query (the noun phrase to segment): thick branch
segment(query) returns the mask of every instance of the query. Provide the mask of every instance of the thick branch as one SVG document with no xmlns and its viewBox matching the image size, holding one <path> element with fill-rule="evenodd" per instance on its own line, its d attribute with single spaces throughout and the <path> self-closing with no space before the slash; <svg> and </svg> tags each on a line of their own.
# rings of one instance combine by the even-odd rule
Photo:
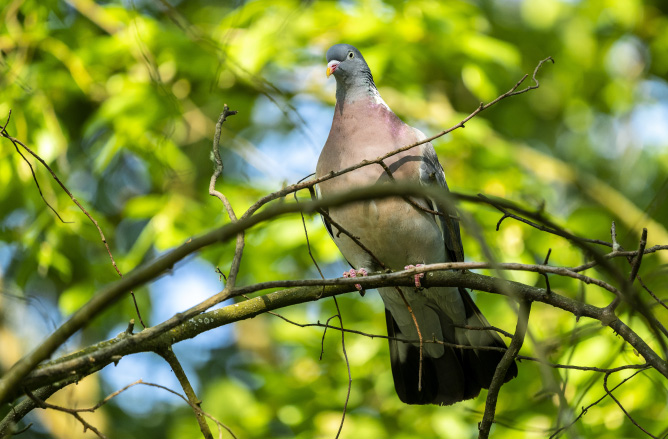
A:
<svg viewBox="0 0 668 439">
<path fill-rule="evenodd" d="M 358 290 L 353 285 L 361 282 L 367 289 L 396 285 L 409 287 L 414 286 L 413 269 L 405 272 L 380 274 L 362 278 L 300 281 L 277 281 L 236 288 L 234 294 L 250 294 L 264 289 L 298 285 L 303 285 L 268 294 L 196 316 L 165 332 L 159 333 L 152 327 L 132 336 L 122 335 L 117 338 L 55 361 L 34 371 L 22 384 L 31 390 L 67 376 L 72 370 L 83 372 L 93 364 L 99 367 L 110 363 L 125 355 L 146 351 L 152 351 L 193 337 L 211 329 L 284 307 Z M 464 271 L 430 272 L 422 283 L 427 287 L 442 286 L 458 286 L 498 294 L 511 290 L 517 299 L 542 302 L 571 313 L 578 317 L 588 317 L 606 323 L 610 318 L 606 310 L 561 295 L 553 291 L 549 294 L 544 289 Z M 668 365 L 630 328 L 620 320 L 614 320 L 608 325 L 638 351 L 649 364 L 668 378 Z"/>
</svg>

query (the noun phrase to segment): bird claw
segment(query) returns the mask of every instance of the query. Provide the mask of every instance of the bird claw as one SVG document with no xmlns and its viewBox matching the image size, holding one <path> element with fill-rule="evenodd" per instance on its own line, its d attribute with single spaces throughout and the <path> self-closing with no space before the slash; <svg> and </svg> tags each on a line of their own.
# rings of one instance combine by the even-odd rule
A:
<svg viewBox="0 0 668 439">
<path fill-rule="evenodd" d="M 421 284 L 420 279 L 424 277 L 424 273 L 419 273 L 414 275 L 415 285 L 416 288 L 421 288 Z M 418 264 L 414 265 L 408 265 L 403 268 L 406 270 L 424 266 L 424 264 Z"/>
<path fill-rule="evenodd" d="M 363 268 L 360 269 L 356 271 L 356 270 L 352 268 L 348 271 L 344 271 L 343 276 L 345 278 L 355 278 L 359 275 L 363 277 L 367 276 L 368 274 L 367 270 Z M 362 291 L 362 286 L 359 284 L 355 284 L 355 288 L 359 291 Z"/>
</svg>

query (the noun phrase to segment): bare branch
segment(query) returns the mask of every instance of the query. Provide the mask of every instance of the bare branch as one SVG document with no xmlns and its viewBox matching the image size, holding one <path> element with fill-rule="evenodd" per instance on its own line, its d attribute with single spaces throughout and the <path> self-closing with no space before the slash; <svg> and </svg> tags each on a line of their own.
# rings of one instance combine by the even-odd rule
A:
<svg viewBox="0 0 668 439">
<path fill-rule="evenodd" d="M 208 425 L 205 420 L 203 411 L 201 409 L 201 402 L 197 397 L 191 385 L 189 380 L 178 359 L 170 346 L 156 351 L 170 366 L 173 372 L 179 381 L 188 399 L 188 401 L 193 410 L 201 431 L 205 439 L 214 439 Z"/>
<path fill-rule="evenodd" d="M 643 230 L 640 241 L 638 250 L 636 256 L 632 262 L 632 267 L 631 272 L 629 278 L 629 282 L 633 283 L 638 273 L 644 253 L 647 242 L 647 229 L 643 227 Z"/>
<path fill-rule="evenodd" d="M 360 241 L 359 238 L 348 231 L 337 222 L 333 220 L 329 214 L 323 209 L 320 209 L 319 212 L 325 219 L 328 222 L 339 231 L 336 233 L 337 237 L 340 233 L 342 233 L 347 236 L 358 246 L 370 256 L 378 265 L 384 269 L 387 269 L 387 266 L 377 257 L 373 254 L 374 253 Z"/>
<path fill-rule="evenodd" d="M 337 439 L 340 435 L 344 424 L 351 391 L 352 389 L 352 377 L 350 365 L 345 343 L 345 331 L 341 331 L 342 352 L 346 363 L 348 378 L 348 385 L 346 397 L 342 411 L 342 416 L 336 436 Z M 300 212 L 303 227 L 308 251 L 310 258 L 317 269 L 322 279 L 325 278 L 311 250 L 311 247 L 305 220 L 303 212 Z M 335 317 L 338 317 L 341 327 L 343 327 L 342 315 L 336 297 L 333 297 L 334 303 L 337 310 L 337 314 L 329 318 L 327 323 Z M 322 360 L 324 352 L 324 342 L 327 328 L 326 326 L 322 336 L 321 345 L 320 361 Z M 298 202 L 297 194 L 293 193 L 296 202 Z M 323 208 L 320 213 L 328 216 Z M 315 197 L 315 193 L 311 193 L 312 197 Z M 354 238 L 351 233 L 351 238 Z"/>
<path fill-rule="evenodd" d="M 415 315 L 408 301 L 402 291 L 398 286 L 395 286 L 396 291 L 398 292 L 404 303 L 412 319 L 416 329 L 419 341 L 419 360 L 418 383 L 418 391 L 422 390 L 423 359 L 424 338 L 423 337 Z"/>
<path fill-rule="evenodd" d="M 18 145 L 25 146 L 19 141 L 9 136 L 3 128 L 1 133 L 4 137 L 8 138 L 14 145 L 16 151 L 21 157 L 25 163 L 29 166 L 32 176 L 34 182 L 43 201 L 46 205 L 58 218 L 62 223 L 73 223 L 70 221 L 65 221 L 56 210 L 46 199 L 42 191 L 36 176 L 33 166 L 23 154 L 18 147 Z"/>
<path fill-rule="evenodd" d="M 10 110 L 7 122 L 0 132 L 0 135 L 10 140 L 14 145 L 16 150 L 30 168 L 34 181 L 42 198 L 45 203 L 56 215 L 63 223 L 71 223 L 63 220 L 58 213 L 46 200 L 42 192 L 38 182 L 33 168 L 31 164 L 24 155 L 20 152 L 19 145 L 36 159 L 49 171 L 53 178 L 63 190 L 70 198 L 75 205 L 86 215 L 96 228 L 100 236 L 102 242 L 106 249 L 113 267 L 121 279 L 123 276 L 115 261 L 105 236 L 97 221 L 93 217 L 81 204 L 73 195 L 47 163 L 37 154 L 16 138 L 10 136 L 6 131 L 6 127 L 9 122 L 9 117 L 12 115 Z M 136 312 L 140 322 L 145 329 L 146 326 L 142 319 L 135 296 L 133 291 L 130 291 Z"/>
<path fill-rule="evenodd" d="M 43 409 L 51 409 L 62 412 L 71 414 L 74 418 L 82 424 L 84 433 L 88 430 L 90 430 L 102 439 L 106 439 L 106 436 L 100 432 L 97 428 L 82 418 L 79 413 L 82 411 L 93 411 L 98 408 L 96 407 L 93 409 L 71 409 L 48 403 L 42 400 L 38 397 L 34 395 L 28 390 L 26 390 L 26 395 L 39 407 Z"/>
<path fill-rule="evenodd" d="M 359 335 L 373 339 L 378 338 L 396 341 L 403 343 L 412 344 L 418 343 L 420 341 L 387 336 L 382 334 L 372 334 L 361 331 L 329 325 L 331 318 L 324 324 L 319 322 L 315 323 L 299 323 L 291 320 L 278 313 L 268 311 L 267 313 L 275 316 L 293 325 L 304 328 L 311 327 L 319 327 L 327 329 L 332 329 L 349 333 Z M 616 372 L 629 369 L 646 369 L 650 367 L 647 363 L 643 364 L 633 364 L 625 365 L 614 368 L 601 368 L 593 366 L 585 366 L 551 363 L 539 358 L 517 354 L 516 359 L 538 362 L 556 369 L 565 369 L 596 372 L 601 373 Z M 431 340 L 428 339 L 423 341 L 426 344 L 433 343 L 445 346 L 459 349 L 488 350 L 506 352 L 506 348 L 491 346 L 482 346 L 462 345 L 435 339 Z M 494 326 L 480 327 L 476 327 L 460 325 L 454 325 L 457 327 L 469 330 L 494 330 L 510 338 L 514 335 Z"/>
<path fill-rule="evenodd" d="M 647 435 L 655 439 L 660 439 L 653 435 L 646 430 L 636 422 L 634 418 L 630 415 L 619 401 L 611 392 L 608 388 L 607 381 L 611 373 L 607 372 L 604 377 L 603 385 L 607 395 L 609 395 L 636 427 L 637 427 Z"/>
<path fill-rule="evenodd" d="M 559 236 L 574 242 L 594 244 L 602 245 L 610 247 L 610 243 L 596 239 L 585 238 L 574 235 L 550 222 L 538 212 L 530 212 L 515 205 L 506 200 L 492 199 L 482 194 L 477 194 L 480 200 L 476 200 L 469 196 L 455 194 L 457 198 L 468 201 L 483 201 L 499 210 L 504 214 L 501 219 L 497 222 L 496 230 L 498 231 L 503 220 L 507 218 L 511 218 L 526 224 L 541 231 Z M 511 213 L 510 209 L 517 211 L 523 215 L 539 221 L 539 223 L 529 220 L 521 216 Z"/>
<path fill-rule="evenodd" d="M 551 290 L 549 280 L 547 273 L 542 273 L 542 276 L 543 274 L 545 280 L 547 293 L 550 294 Z M 551 254 L 551 248 L 549 248 L 543 263 L 543 265 L 547 265 Z"/>
<path fill-rule="evenodd" d="M 338 429 L 335 438 L 338 439 L 341 433 L 344 423 L 345 419 L 351 391 L 352 387 L 352 377 L 349 359 L 346 349 L 345 342 L 345 332 L 341 331 L 342 350 L 345 360 L 347 369 L 348 377 L 348 387 L 345 401 L 344 406 L 342 412 L 342 418 Z M 336 297 L 333 297 L 337 312 L 337 316 L 339 320 L 342 329 L 343 328 L 343 324 L 341 312 Z M 324 333 L 323 336 L 324 339 Z"/>
<path fill-rule="evenodd" d="M 353 283 L 361 283 L 368 288 L 399 285 L 409 287 L 414 285 L 413 273 L 418 269 L 403 272 L 387 273 L 361 278 L 300 281 L 276 281 L 236 288 L 234 293 L 247 294 L 269 288 L 295 287 L 255 298 L 197 316 L 191 317 L 200 307 L 186 311 L 153 328 L 149 328 L 130 337 L 123 336 L 84 351 L 64 357 L 34 371 L 22 385 L 33 389 L 67 376 L 72 370 L 85 371 L 90 369 L 92 364 L 99 368 L 113 361 L 112 357 L 137 352 L 156 349 L 160 346 L 169 345 L 195 336 L 207 330 L 287 306 L 315 300 L 356 290 Z M 456 286 L 500 294 L 510 290 L 521 300 L 539 301 L 569 312 L 578 317 L 589 317 L 603 322 L 609 319 L 605 309 L 577 301 L 553 292 L 548 295 L 544 289 L 459 270 L 451 270 L 427 275 L 428 286 Z M 607 324 L 664 376 L 668 377 L 668 365 L 632 330 L 618 319 Z M 207 305 L 216 301 L 211 299 Z"/>
<path fill-rule="evenodd" d="M 144 385 L 148 386 L 162 389 L 179 397 L 191 406 L 194 410 L 198 408 L 193 406 L 187 398 L 171 389 L 161 385 L 140 380 L 126 387 L 126 389 L 134 385 Z M 237 438 L 229 427 L 219 421 L 214 417 L 208 413 L 203 411 L 202 412 L 200 408 L 201 413 L 205 416 L 211 420 L 216 424 L 220 431 L 219 438 L 222 438 L 222 430 L 226 430 L 230 435 L 233 439 L 237 439 Z"/>
<path fill-rule="evenodd" d="M 587 413 L 590 408 L 598 404 L 615 390 L 641 372 L 645 370 L 651 366 L 647 365 L 643 367 L 622 381 L 596 401 L 586 407 L 583 407 L 581 413 L 572 422 L 567 425 L 556 430 L 548 439 L 553 439 L 559 436 L 561 432 L 569 428 L 575 424 L 579 419 Z"/>
<path fill-rule="evenodd" d="M 633 258 L 638 255 L 638 251 L 621 251 L 613 251 L 601 256 L 606 259 L 611 259 L 619 257 Z M 599 263 L 596 261 L 591 261 L 586 263 L 579 266 L 570 268 L 571 271 L 578 272 L 586 270 L 595 267 Z M 657 251 L 664 250 L 668 250 L 668 245 L 656 245 L 649 248 L 644 249 L 643 253 L 644 255 L 653 253 Z"/>
<path fill-rule="evenodd" d="M 488 438 L 494 418 L 498 396 L 501 387 L 505 381 L 507 371 L 515 360 L 523 343 L 527 328 L 531 306 L 531 301 L 523 300 L 520 304 L 516 329 L 508 349 L 497 366 L 488 391 L 483 419 L 479 425 L 479 439 L 484 439 Z"/>
<path fill-rule="evenodd" d="M 219 143 L 223 124 L 229 116 L 235 115 L 239 112 L 235 110 L 229 110 L 228 104 L 224 104 L 224 108 L 217 121 L 212 150 L 214 165 L 214 172 L 211 177 L 209 187 L 209 194 L 219 199 L 222 203 L 226 211 L 231 222 L 236 222 L 237 218 L 231 204 L 225 195 L 215 189 L 216 181 L 222 174 L 224 167 L 220 153 Z M 235 251 L 229 274 L 226 277 L 226 288 L 233 288 L 236 282 L 245 243 L 243 231 L 236 235 L 236 242 Z"/>
<path fill-rule="evenodd" d="M 667 304 L 654 294 L 644 283 L 640 277 L 639 275 L 637 278 L 642 287 L 649 293 L 656 302 L 665 308 L 668 309 L 668 304 Z"/>
</svg>

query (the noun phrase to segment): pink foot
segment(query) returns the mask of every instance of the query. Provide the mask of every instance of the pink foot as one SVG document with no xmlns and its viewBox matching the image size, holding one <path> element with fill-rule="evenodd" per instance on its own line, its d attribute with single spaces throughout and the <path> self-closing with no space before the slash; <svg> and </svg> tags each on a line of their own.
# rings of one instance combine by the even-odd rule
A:
<svg viewBox="0 0 668 439">
<path fill-rule="evenodd" d="M 424 277 L 424 273 L 419 273 L 415 275 L 414 276 L 415 284 L 416 288 L 420 288 L 421 284 L 420 279 Z M 424 264 L 417 264 L 415 265 L 408 265 L 403 268 L 406 270 L 414 268 L 424 266 Z"/>
<path fill-rule="evenodd" d="M 368 272 L 363 268 L 360 269 L 356 271 L 356 270 L 351 268 L 350 270 L 343 273 L 343 277 L 346 278 L 355 278 L 359 275 L 363 277 L 367 276 Z M 359 284 L 355 284 L 355 286 L 358 291 L 362 291 L 362 286 Z"/>
</svg>

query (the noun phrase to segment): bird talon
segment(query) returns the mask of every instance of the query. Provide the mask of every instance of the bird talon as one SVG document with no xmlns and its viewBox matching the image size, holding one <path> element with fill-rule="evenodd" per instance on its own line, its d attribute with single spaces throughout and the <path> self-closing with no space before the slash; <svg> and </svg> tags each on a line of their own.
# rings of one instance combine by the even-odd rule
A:
<svg viewBox="0 0 668 439">
<path fill-rule="evenodd" d="M 359 275 L 363 277 L 367 276 L 368 274 L 367 270 L 363 268 L 360 269 L 356 271 L 356 270 L 352 268 L 348 271 L 344 271 L 343 276 L 345 278 L 355 278 Z M 355 284 L 355 287 L 358 291 L 362 291 L 363 287 L 359 284 Z"/>
<path fill-rule="evenodd" d="M 419 273 L 414 275 L 415 287 L 417 288 L 421 288 L 421 283 L 420 279 L 424 277 L 424 273 Z M 414 265 L 408 265 L 403 268 L 406 270 L 424 266 L 424 264 L 418 264 Z"/>
</svg>

